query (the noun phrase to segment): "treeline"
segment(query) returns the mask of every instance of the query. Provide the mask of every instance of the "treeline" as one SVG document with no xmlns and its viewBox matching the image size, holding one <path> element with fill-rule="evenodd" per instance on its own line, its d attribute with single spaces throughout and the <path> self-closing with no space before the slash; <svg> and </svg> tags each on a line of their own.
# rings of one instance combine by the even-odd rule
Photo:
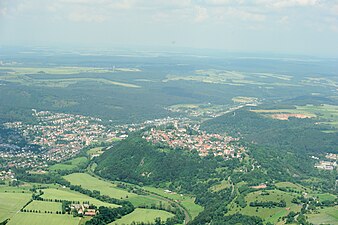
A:
<svg viewBox="0 0 338 225">
<path fill-rule="evenodd" d="M 85 223 L 87 225 L 105 225 L 115 221 L 116 220 L 134 211 L 134 207 L 131 205 L 124 205 L 126 206 L 116 208 L 112 208 L 104 207 L 102 206 L 98 208 L 99 214 L 95 215 L 93 218 Z"/>
<path fill-rule="evenodd" d="M 286 203 L 285 200 L 282 200 L 278 202 L 270 201 L 262 202 L 258 201 L 250 202 L 249 206 L 252 207 L 258 207 L 269 208 L 282 207 L 286 207 Z"/>
<path fill-rule="evenodd" d="M 252 141 L 262 145 L 273 147 L 277 147 L 281 150 L 295 150 L 300 152 L 315 153 L 327 152 L 329 150 L 338 152 L 338 133 L 327 133 L 321 132 L 327 128 L 315 123 L 316 119 L 305 119 L 289 118 L 289 120 L 278 120 L 263 116 L 258 113 L 252 112 L 246 109 L 240 109 L 228 114 L 203 122 L 200 128 L 210 132 L 218 132 L 222 133 L 227 132 L 236 135 L 240 134 L 242 136 L 248 141 Z"/>
</svg>

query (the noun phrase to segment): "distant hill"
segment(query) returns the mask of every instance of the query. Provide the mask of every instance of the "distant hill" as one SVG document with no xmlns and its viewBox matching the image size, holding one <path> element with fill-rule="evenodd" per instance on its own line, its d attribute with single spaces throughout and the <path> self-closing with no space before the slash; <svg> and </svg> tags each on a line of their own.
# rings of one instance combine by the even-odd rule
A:
<svg viewBox="0 0 338 225">
<path fill-rule="evenodd" d="M 207 176 L 217 166 L 212 161 L 202 160 L 197 154 L 189 153 L 183 150 L 175 151 L 177 150 L 158 149 L 148 143 L 143 139 L 135 135 L 121 142 L 106 152 L 96 159 L 97 166 L 95 172 L 101 176 L 113 180 L 122 180 L 134 183 L 140 183 L 149 184 L 188 179 Z"/>
<path fill-rule="evenodd" d="M 314 152 L 338 151 L 338 133 L 326 133 L 322 132 L 323 127 L 315 123 L 316 121 L 312 119 L 305 119 L 289 118 L 289 120 L 279 120 L 266 117 L 246 109 L 241 109 L 207 121 L 201 124 L 201 129 L 211 132 L 215 132 L 222 133 L 226 132 L 234 135 L 238 135 L 243 137 L 245 141 L 252 142 L 262 145 L 279 148 L 281 150 L 288 150 L 311 153 Z"/>
</svg>

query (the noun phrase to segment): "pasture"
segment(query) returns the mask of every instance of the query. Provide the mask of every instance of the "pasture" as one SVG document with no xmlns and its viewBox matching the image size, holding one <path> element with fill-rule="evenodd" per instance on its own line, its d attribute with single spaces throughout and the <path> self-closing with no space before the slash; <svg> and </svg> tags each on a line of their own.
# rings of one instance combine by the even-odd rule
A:
<svg viewBox="0 0 338 225">
<path fill-rule="evenodd" d="M 290 211 L 299 212 L 301 208 L 299 205 L 291 203 L 292 199 L 298 195 L 294 193 L 285 192 L 277 190 L 270 190 L 266 191 L 258 191 L 249 193 L 245 198 L 247 205 L 246 207 L 242 208 L 234 202 L 230 203 L 229 209 L 230 209 L 228 214 L 232 214 L 239 213 L 246 215 L 254 216 L 258 216 L 264 219 L 265 221 L 273 223 L 277 223 L 278 219 L 282 217 L 287 215 Z M 280 201 L 284 199 L 286 203 L 286 207 L 284 208 L 279 207 L 271 208 L 253 207 L 249 206 L 250 202 L 258 201 L 260 202 L 275 201 Z M 268 195 L 262 195 L 262 193 L 268 193 Z"/>
<path fill-rule="evenodd" d="M 118 205 L 106 203 L 96 199 L 80 193 L 78 192 L 72 191 L 68 189 L 45 189 L 43 190 L 44 194 L 43 193 L 42 198 L 47 199 L 53 199 L 75 201 L 81 201 L 79 202 L 89 201 L 90 204 L 94 204 L 96 206 L 116 207 L 118 207 Z"/>
<path fill-rule="evenodd" d="M 71 215 L 48 214 L 42 213 L 30 213 L 24 212 L 22 213 L 20 212 L 10 219 L 8 225 L 78 225 L 81 219 L 78 217 L 74 217 Z"/>
<path fill-rule="evenodd" d="M 99 155 L 103 153 L 102 149 L 104 148 L 102 147 L 97 147 L 90 149 L 86 152 L 91 158 L 95 155 Z"/>
<path fill-rule="evenodd" d="M 305 215 L 308 216 L 309 223 L 310 222 L 316 225 L 323 224 L 338 225 L 338 206 L 334 206 L 336 207 L 324 207 L 326 208 L 315 210 L 317 211 L 310 214 L 307 214 Z"/>
<path fill-rule="evenodd" d="M 225 180 L 221 181 L 221 183 L 213 185 L 215 186 L 210 187 L 210 190 L 216 192 L 217 192 L 224 189 L 228 188 L 232 187 L 231 186 L 228 180 Z"/>
<path fill-rule="evenodd" d="M 7 193 L 1 192 L 0 195 L 0 222 L 4 221 L 6 219 L 11 217 L 19 211 L 31 198 L 31 194 L 29 193 Z"/>
<path fill-rule="evenodd" d="M 54 202 L 40 201 L 32 201 L 29 205 L 24 208 L 27 210 L 32 210 L 41 211 L 43 214 L 46 211 L 51 211 L 51 212 L 55 213 L 62 210 L 62 203 L 58 202 Z"/>
<path fill-rule="evenodd" d="M 302 116 L 299 118 L 312 118 L 316 117 L 320 122 L 318 123 L 320 123 L 332 126 L 334 128 L 338 128 L 338 106 L 334 105 L 323 104 L 321 105 L 312 105 L 298 106 L 294 106 L 297 108 L 291 109 L 284 109 L 262 110 L 251 110 L 254 112 L 271 117 L 271 118 L 275 118 L 276 115 L 289 114 L 298 115 Z"/>
<path fill-rule="evenodd" d="M 197 70 L 191 75 L 179 75 L 171 74 L 166 77 L 162 82 L 177 81 L 181 80 L 186 81 L 193 81 L 205 83 L 216 84 L 221 84 L 237 86 L 251 85 L 255 85 L 266 86 L 266 88 L 271 88 L 271 86 L 302 86 L 292 81 L 292 76 L 285 75 L 281 74 L 261 73 L 251 73 L 236 71 L 221 70 L 209 69 L 206 70 Z"/>
<path fill-rule="evenodd" d="M 59 163 L 51 166 L 51 167 L 48 168 L 51 170 L 70 170 L 75 169 L 84 165 L 88 162 L 88 159 L 85 157 L 79 157 L 70 160 L 63 163 Z"/>
<path fill-rule="evenodd" d="M 279 182 L 275 184 L 276 187 L 283 188 L 293 189 L 294 190 L 306 192 L 308 192 L 312 191 L 307 188 L 301 185 L 289 182 Z"/>
<path fill-rule="evenodd" d="M 194 197 L 186 195 L 181 195 L 177 193 L 171 192 L 173 193 L 169 193 L 167 192 L 163 189 L 147 186 L 143 188 L 150 192 L 156 193 L 156 194 L 164 197 L 170 199 L 177 201 L 179 203 L 188 211 L 192 218 L 195 218 L 202 210 L 203 212 L 203 207 L 194 203 L 195 199 Z"/>
<path fill-rule="evenodd" d="M 63 87 L 67 87 L 70 85 L 75 84 L 79 82 L 97 82 L 102 84 L 113 85 L 124 87 L 133 88 L 139 88 L 140 86 L 133 84 L 114 81 L 109 79 L 92 76 L 91 77 L 85 76 L 81 76 L 81 74 L 109 74 L 109 73 L 113 74 L 113 70 L 104 68 L 90 67 L 25 67 L 0 67 L 0 72 L 5 72 L 6 75 L 0 76 L 0 81 L 5 81 L 9 82 L 18 83 L 27 86 Z M 115 71 L 124 72 L 139 72 L 139 70 L 131 68 L 123 68 Z M 65 75 L 64 77 L 56 79 L 55 76 Z M 77 77 L 73 77 L 75 74 Z"/>
<path fill-rule="evenodd" d="M 74 185 L 81 185 L 83 188 L 91 190 L 99 190 L 102 195 L 106 195 L 117 199 L 124 199 L 129 201 L 135 205 L 136 206 L 144 205 L 159 204 L 160 200 L 157 199 L 150 196 L 138 195 L 116 187 L 116 186 L 117 185 L 107 181 L 101 180 L 88 174 L 82 173 L 74 173 L 63 177 Z"/>
<path fill-rule="evenodd" d="M 123 217 L 122 218 L 111 223 L 109 224 L 112 225 L 124 225 L 122 224 L 128 225 L 132 223 L 133 222 L 146 222 L 144 223 L 151 222 L 155 222 L 153 221 L 157 218 L 161 218 L 162 221 L 164 221 L 169 218 L 174 216 L 173 214 L 162 210 L 149 209 L 145 209 L 137 208 L 131 213 Z"/>
</svg>

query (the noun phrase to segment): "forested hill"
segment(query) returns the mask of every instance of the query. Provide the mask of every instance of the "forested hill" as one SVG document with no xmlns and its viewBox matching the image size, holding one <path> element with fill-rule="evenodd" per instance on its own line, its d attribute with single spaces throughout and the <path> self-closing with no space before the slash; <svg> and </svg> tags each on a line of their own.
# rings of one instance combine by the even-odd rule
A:
<svg viewBox="0 0 338 225">
<path fill-rule="evenodd" d="M 323 131 L 324 127 L 315 123 L 315 119 L 303 119 L 289 118 L 289 120 L 279 120 L 266 117 L 246 109 L 241 109 L 207 121 L 202 124 L 200 128 L 210 132 L 218 132 L 220 133 L 227 132 L 233 135 L 241 135 L 246 141 L 255 143 L 262 145 L 279 148 L 281 150 L 287 150 L 310 153 L 334 152 L 338 152 L 338 133 L 324 133 Z"/>
<path fill-rule="evenodd" d="M 113 180 L 122 180 L 134 183 L 154 184 L 155 183 L 181 181 L 187 180 L 190 182 L 192 178 L 208 178 L 217 165 L 213 160 L 202 160 L 197 154 L 190 153 L 180 150 L 157 149 L 140 137 L 134 135 L 121 142 L 106 152 L 96 159 L 98 165 L 95 172 L 101 176 Z"/>
</svg>

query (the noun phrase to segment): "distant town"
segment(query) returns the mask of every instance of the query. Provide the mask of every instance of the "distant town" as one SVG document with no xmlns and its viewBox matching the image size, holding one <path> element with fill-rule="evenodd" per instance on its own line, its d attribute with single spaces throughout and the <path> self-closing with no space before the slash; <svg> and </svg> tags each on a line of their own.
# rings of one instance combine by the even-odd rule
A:
<svg viewBox="0 0 338 225">
<path fill-rule="evenodd" d="M 32 114 L 37 122 L 32 124 L 28 124 L 20 122 L 12 122 L 4 124 L 6 128 L 14 129 L 22 135 L 28 143 L 39 147 L 38 149 L 20 148 L 13 144 L 7 146 L 7 151 L 1 151 L 0 156 L 3 160 L 0 164 L 0 168 L 10 168 L 15 167 L 22 168 L 26 168 L 43 171 L 51 164 L 60 162 L 76 156 L 84 147 L 103 142 L 110 142 L 120 140 L 127 138 L 129 133 L 142 130 L 148 130 L 143 133 L 143 138 L 154 144 L 158 144 L 165 145 L 169 148 L 178 148 L 192 151 L 196 150 L 201 157 L 211 154 L 225 158 L 240 158 L 245 149 L 237 144 L 239 139 L 224 135 L 216 134 L 209 134 L 199 129 L 199 125 L 188 118 L 182 117 L 173 118 L 169 117 L 160 119 L 148 120 L 138 124 L 109 125 L 103 123 L 101 119 L 87 116 L 62 113 L 58 113 L 47 111 L 38 111 L 32 108 Z M 6 175 L 2 173 L 2 178 Z"/>
</svg>

